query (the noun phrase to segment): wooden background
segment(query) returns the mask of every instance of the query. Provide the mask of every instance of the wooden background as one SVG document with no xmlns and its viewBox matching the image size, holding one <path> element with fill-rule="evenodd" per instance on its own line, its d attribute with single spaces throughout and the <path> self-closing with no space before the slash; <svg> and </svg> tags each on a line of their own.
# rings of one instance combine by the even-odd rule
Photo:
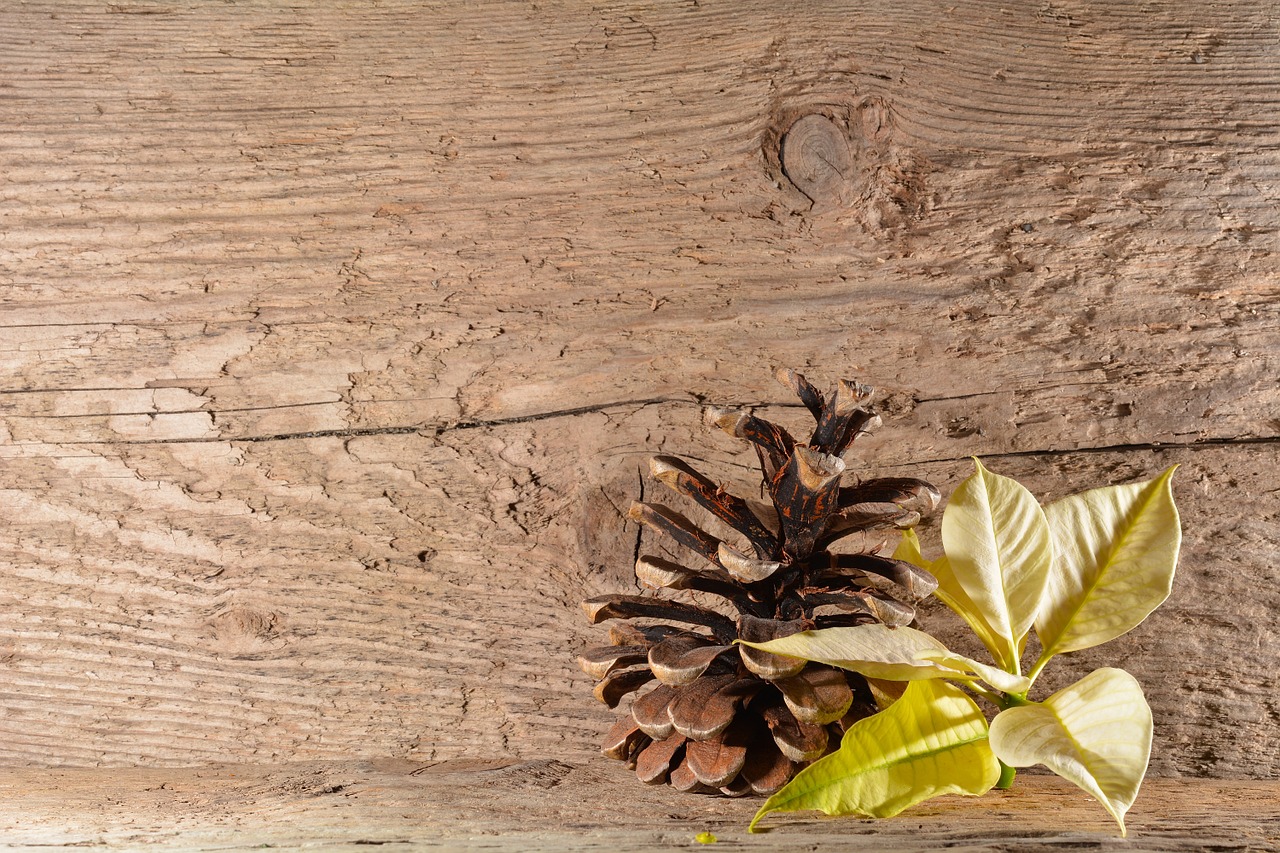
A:
<svg viewBox="0 0 1280 853">
<path fill-rule="evenodd" d="M 580 599 L 627 589 L 639 530 L 623 517 L 629 500 L 657 490 L 641 473 L 651 453 L 681 454 L 720 480 L 752 488 L 752 456 L 699 424 L 702 404 L 748 405 L 790 424 L 805 420 L 770 372 L 791 365 L 824 385 L 848 375 L 880 387 L 884 426 L 850 457 L 858 474 L 926 475 L 949 493 L 977 455 L 1047 499 L 1097 485 L 1151 477 L 1173 462 L 1186 539 L 1173 599 L 1138 630 L 1105 648 L 1060 659 L 1044 683 L 1064 683 L 1105 662 L 1129 668 L 1145 685 L 1157 720 L 1153 775 L 1274 778 L 1280 771 L 1280 702 L 1275 691 L 1280 568 L 1280 277 L 1280 23 L 1267 2 L 765 2 L 89 2 L 36 0 L 0 6 L 0 763 L 81 766 L 358 759 L 553 759 L 589 765 L 612 714 L 595 702 L 572 657 L 604 633 L 585 624 Z M 925 624 L 957 637 L 947 614 L 931 610 Z"/>
</svg>

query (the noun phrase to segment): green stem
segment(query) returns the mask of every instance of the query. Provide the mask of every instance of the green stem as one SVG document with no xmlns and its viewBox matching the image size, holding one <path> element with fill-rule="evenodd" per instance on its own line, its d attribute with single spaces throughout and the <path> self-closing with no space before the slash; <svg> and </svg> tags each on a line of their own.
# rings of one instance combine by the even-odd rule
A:
<svg viewBox="0 0 1280 853">
<path fill-rule="evenodd" d="M 1003 694 L 996 693 L 982 688 L 972 683 L 962 685 L 976 695 L 987 700 L 1002 710 L 1005 708 Z"/>
<path fill-rule="evenodd" d="M 1026 694 L 1012 693 L 1001 694 L 998 704 L 1001 711 L 1016 707 L 1035 704 L 1026 698 Z M 1000 761 L 1000 775 L 995 787 L 1002 790 L 1007 790 L 1011 788 L 1014 782 L 1016 774 L 1016 769 Z"/>
<path fill-rule="evenodd" d="M 1001 711 L 1007 710 L 1011 708 L 1036 704 L 1027 698 L 1025 693 L 1000 693 L 997 701 L 997 705 Z"/>
<path fill-rule="evenodd" d="M 1053 656 L 1053 655 L 1046 656 L 1042 654 L 1028 674 L 1029 681 L 1033 683 L 1043 668 Z"/>
<path fill-rule="evenodd" d="M 1007 765 L 1001 761 L 1000 764 L 1000 776 L 995 787 L 1002 790 L 1007 790 L 1012 787 L 1016 774 L 1016 768 Z"/>
</svg>

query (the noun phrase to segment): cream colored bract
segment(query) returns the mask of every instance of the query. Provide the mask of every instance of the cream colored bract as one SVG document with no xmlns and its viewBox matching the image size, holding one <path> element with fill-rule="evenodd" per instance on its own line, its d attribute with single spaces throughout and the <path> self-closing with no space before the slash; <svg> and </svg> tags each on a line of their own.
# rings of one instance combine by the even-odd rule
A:
<svg viewBox="0 0 1280 853">
<path fill-rule="evenodd" d="M 1040 703 L 1006 710 L 994 718 L 989 733 L 991 749 L 1006 765 L 1021 767 L 1043 764 L 1097 798 L 1111 813 L 1125 835 L 1124 817 L 1136 797 L 1149 760 L 1153 726 L 1151 712 L 1138 682 L 1127 671 L 1103 667 Z"/>
<path fill-rule="evenodd" d="M 1049 573 L 1045 593 L 1034 626 L 1043 647 L 1041 661 L 1054 655 L 1096 646 L 1131 630 L 1167 598 L 1170 592 L 1181 538 L 1179 516 L 1173 500 L 1171 482 L 1175 468 L 1148 482 L 1093 490 L 1052 503 L 1045 510 L 1056 556 Z"/>
<path fill-rule="evenodd" d="M 1021 485 L 1009 478 L 993 474 L 975 459 L 976 472 L 956 489 L 942 519 L 942 538 L 949 571 L 993 632 L 993 654 L 1008 672 L 1018 673 L 1019 659 L 1049 577 L 1052 554 L 1048 524 L 1037 500 Z"/>
</svg>

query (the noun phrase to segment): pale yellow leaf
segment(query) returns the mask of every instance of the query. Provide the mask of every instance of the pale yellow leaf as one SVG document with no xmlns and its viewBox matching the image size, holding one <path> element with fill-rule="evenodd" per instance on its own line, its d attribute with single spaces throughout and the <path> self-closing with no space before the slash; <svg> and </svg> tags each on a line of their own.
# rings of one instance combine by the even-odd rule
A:
<svg viewBox="0 0 1280 853">
<path fill-rule="evenodd" d="M 942 539 L 951 572 L 969 601 L 990 628 L 1001 650 L 995 657 L 1008 671 L 1017 672 L 1017 663 L 1027 635 L 1036 615 L 1048 576 L 1052 554 L 1049 531 L 1044 514 L 1034 496 L 1013 479 L 994 474 L 975 459 L 976 471 L 954 491 L 942 518 Z"/>
<path fill-rule="evenodd" d="M 1031 680 L 1025 676 L 1016 675 L 999 668 L 985 664 L 963 655 L 945 650 L 927 649 L 917 653 L 917 657 L 922 660 L 927 660 L 948 668 L 976 676 L 980 679 L 1001 692 L 1025 695 L 1031 685 Z"/>
<path fill-rule="evenodd" d="M 904 560 L 931 572 L 939 583 L 934 595 L 967 622 L 1003 669 L 1010 672 L 1015 663 L 1006 656 L 1004 646 L 997 635 L 960 585 L 953 572 L 945 555 L 932 562 L 923 557 L 915 530 L 910 528 L 903 533 L 902 539 L 892 555 L 894 559 Z"/>
<path fill-rule="evenodd" d="M 1097 798 L 1112 815 L 1125 835 L 1124 817 L 1135 800 L 1148 763 L 1152 737 L 1152 714 L 1138 682 L 1124 670 L 1105 668 L 1096 671 L 1038 704 L 1011 708 L 997 715 L 990 727 L 990 746 L 998 758 L 1009 766 L 1020 767 L 1042 764 Z"/>
<path fill-rule="evenodd" d="M 909 528 L 903 532 L 901 540 L 893 553 L 892 558 L 908 562 L 926 570 L 930 570 L 930 562 L 923 557 L 920 546 L 918 536 L 913 528 Z"/>
<path fill-rule="evenodd" d="M 1045 508 L 1056 554 L 1035 626 L 1043 648 L 1042 662 L 1055 654 L 1093 647 L 1123 634 L 1142 622 L 1170 593 L 1181 540 L 1180 522 L 1170 486 L 1175 466 L 1146 482 L 1095 489 L 1057 501 Z"/>
<path fill-rule="evenodd" d="M 959 681 L 982 680 L 1001 692 L 1025 694 L 1031 681 L 1024 676 L 1015 675 L 951 651 L 929 634 L 907 627 L 888 627 L 880 623 L 806 631 L 765 642 L 738 641 L 742 644 L 773 653 L 826 664 L 857 672 L 870 679 L 892 681 L 908 681 L 936 678 L 947 678 Z"/>
<path fill-rule="evenodd" d="M 884 711 L 856 722 L 844 736 L 840 749 L 801 771 L 789 784 L 769 798 L 752 820 L 750 830 L 768 813 L 817 810 L 830 814 L 855 814 L 886 818 L 922 801 L 944 794 L 980 795 L 992 788 L 999 776 L 999 766 L 986 740 L 986 721 L 977 705 L 961 690 L 943 681 L 911 681 L 902 698 Z"/>
<path fill-rule="evenodd" d="M 933 594 L 968 624 L 991 654 L 996 663 L 1005 671 L 1015 672 L 1019 655 L 1011 655 L 1007 644 L 987 622 L 982 612 L 970 598 L 953 573 L 947 557 L 944 555 L 930 565 L 930 570 L 940 584 Z"/>
<path fill-rule="evenodd" d="M 908 627 L 889 627 L 882 624 L 871 624 L 806 631 L 760 643 L 738 641 L 745 645 L 773 653 L 822 663 L 857 672 L 869 678 L 900 681 L 949 677 L 964 677 L 963 673 L 919 657 L 921 651 L 947 652 L 946 647 L 930 635 Z"/>
</svg>

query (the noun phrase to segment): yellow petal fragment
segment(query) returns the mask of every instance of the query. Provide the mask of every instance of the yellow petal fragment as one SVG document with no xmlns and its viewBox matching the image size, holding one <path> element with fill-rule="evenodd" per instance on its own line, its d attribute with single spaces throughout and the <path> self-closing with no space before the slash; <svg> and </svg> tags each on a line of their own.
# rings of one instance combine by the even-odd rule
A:
<svg viewBox="0 0 1280 853">
<path fill-rule="evenodd" d="M 910 563 L 926 570 L 930 570 L 930 562 L 923 557 L 918 537 L 913 528 L 908 528 L 903 532 L 901 540 L 893 553 L 892 558 Z"/>
<path fill-rule="evenodd" d="M 911 563 L 932 573 L 939 583 L 934 595 L 967 622 L 1003 669 L 1011 672 L 1015 661 L 1007 659 L 1004 645 L 959 583 L 945 555 L 932 562 L 923 557 L 915 529 L 907 529 L 891 557 Z"/>
</svg>

